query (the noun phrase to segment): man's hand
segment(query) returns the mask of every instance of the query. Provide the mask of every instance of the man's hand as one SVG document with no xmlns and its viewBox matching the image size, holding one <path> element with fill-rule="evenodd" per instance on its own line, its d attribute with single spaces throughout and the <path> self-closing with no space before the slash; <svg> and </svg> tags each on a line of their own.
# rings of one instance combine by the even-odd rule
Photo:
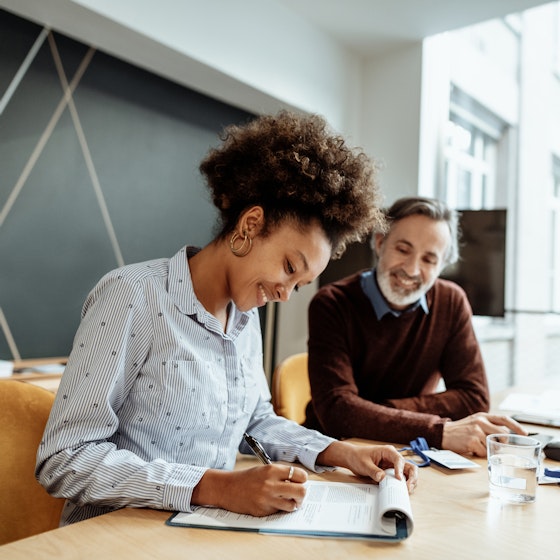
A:
<svg viewBox="0 0 560 560">
<path fill-rule="evenodd" d="M 486 442 L 486 435 L 494 433 L 507 433 L 512 432 L 522 435 L 527 435 L 527 433 L 521 425 L 508 416 L 485 413 L 477 413 L 456 421 L 450 421 L 445 424 L 443 429 L 442 448 L 463 454 L 470 453 L 474 455 L 483 457 L 487 455 Z"/>
</svg>

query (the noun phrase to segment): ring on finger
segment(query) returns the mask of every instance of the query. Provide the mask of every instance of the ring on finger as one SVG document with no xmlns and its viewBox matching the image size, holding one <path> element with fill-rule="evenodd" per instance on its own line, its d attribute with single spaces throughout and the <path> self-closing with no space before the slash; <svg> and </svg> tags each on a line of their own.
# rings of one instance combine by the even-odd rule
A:
<svg viewBox="0 0 560 560">
<path fill-rule="evenodd" d="M 292 466 L 290 466 L 288 477 L 287 476 L 287 481 L 291 481 L 294 473 L 294 467 Z"/>
</svg>

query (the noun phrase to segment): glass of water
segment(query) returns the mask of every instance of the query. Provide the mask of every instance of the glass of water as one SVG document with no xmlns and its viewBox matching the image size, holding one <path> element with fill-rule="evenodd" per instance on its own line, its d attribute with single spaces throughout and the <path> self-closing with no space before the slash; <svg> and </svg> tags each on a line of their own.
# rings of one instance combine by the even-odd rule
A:
<svg viewBox="0 0 560 560">
<path fill-rule="evenodd" d="M 541 442 L 534 438 L 512 434 L 492 434 L 487 436 L 487 448 L 490 496 L 512 503 L 530 503 L 535 501 L 541 449 Z"/>
</svg>

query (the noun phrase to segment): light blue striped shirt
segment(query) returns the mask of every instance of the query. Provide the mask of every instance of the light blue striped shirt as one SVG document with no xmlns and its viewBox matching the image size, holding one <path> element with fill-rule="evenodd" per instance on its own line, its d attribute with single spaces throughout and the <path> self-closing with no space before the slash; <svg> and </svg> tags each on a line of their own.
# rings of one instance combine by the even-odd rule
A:
<svg viewBox="0 0 560 560">
<path fill-rule="evenodd" d="M 315 464 L 317 456 L 334 440 L 274 414 L 263 368 L 260 324 L 257 309 L 244 313 L 232 306 L 225 334 L 217 319 L 206 311 L 195 296 L 184 246 L 174 257 L 125 266 L 105 275 L 90 293 L 84 304 L 81 322 L 37 456 L 37 479 L 51 494 L 68 499 L 60 524 L 67 524 L 125 506 L 190 511 L 192 492 L 207 468 L 232 470 L 238 452 L 251 453 L 241 437 L 246 430 L 261 442 L 273 460 L 298 461 L 312 470 L 323 470 Z M 196 251 L 189 248 L 189 257 Z"/>
</svg>

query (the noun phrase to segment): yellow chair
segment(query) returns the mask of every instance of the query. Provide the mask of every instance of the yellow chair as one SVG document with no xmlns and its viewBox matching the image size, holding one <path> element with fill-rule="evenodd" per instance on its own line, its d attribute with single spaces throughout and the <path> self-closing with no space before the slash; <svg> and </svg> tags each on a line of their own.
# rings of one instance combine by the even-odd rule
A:
<svg viewBox="0 0 560 560">
<path fill-rule="evenodd" d="M 64 500 L 50 496 L 36 480 L 34 474 L 36 454 L 54 399 L 54 394 L 42 388 L 24 382 L 6 379 L 0 381 L 0 545 L 43 532 L 58 527 Z"/>
<path fill-rule="evenodd" d="M 271 392 L 272 394 L 272 402 L 274 409 L 277 414 L 302 424 L 305 419 L 305 408 L 311 398 L 311 394 L 307 368 L 307 361 L 308 357 L 307 353 L 299 353 L 288 357 L 278 364 L 273 372 Z"/>
</svg>

